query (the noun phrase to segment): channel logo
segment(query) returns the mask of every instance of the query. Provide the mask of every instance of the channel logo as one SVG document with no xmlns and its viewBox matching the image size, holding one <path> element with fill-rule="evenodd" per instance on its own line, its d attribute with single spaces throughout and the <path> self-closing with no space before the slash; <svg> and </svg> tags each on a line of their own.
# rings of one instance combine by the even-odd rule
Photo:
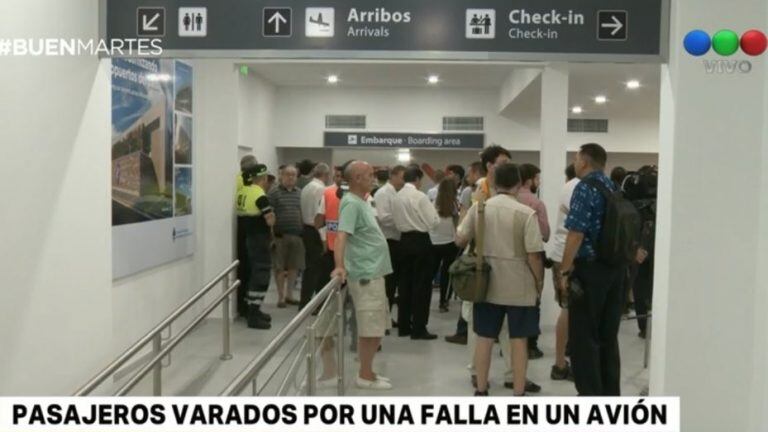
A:
<svg viewBox="0 0 768 432">
<path fill-rule="evenodd" d="M 684 48 L 691 56 L 700 57 L 706 55 L 711 50 L 723 57 L 729 57 L 735 54 L 740 50 L 745 54 L 753 57 L 762 55 L 768 47 L 768 39 L 764 33 L 758 30 L 748 30 L 740 36 L 735 32 L 727 29 L 716 32 L 713 36 L 702 30 L 693 30 L 686 35 L 683 41 Z M 703 60 L 705 72 L 709 74 L 750 74 L 754 65 L 748 60 L 715 59 L 717 60 Z"/>
<path fill-rule="evenodd" d="M 693 30 L 686 35 L 683 42 L 685 50 L 690 54 L 698 57 L 707 54 L 711 49 L 721 56 L 728 57 L 738 52 L 739 48 L 746 54 L 750 56 L 758 56 L 764 53 L 768 47 L 768 40 L 763 32 L 756 30 L 750 30 L 744 33 L 741 37 L 735 32 L 731 30 L 721 30 L 715 33 L 712 37 L 706 32 L 702 30 Z"/>
</svg>

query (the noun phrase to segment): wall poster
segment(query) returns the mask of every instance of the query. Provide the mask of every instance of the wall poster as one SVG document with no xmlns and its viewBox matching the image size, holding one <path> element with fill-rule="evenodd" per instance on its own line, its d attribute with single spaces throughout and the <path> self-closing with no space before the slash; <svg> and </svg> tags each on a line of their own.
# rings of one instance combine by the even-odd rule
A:
<svg viewBox="0 0 768 432">
<path fill-rule="evenodd" d="M 193 171 L 193 69 L 191 65 L 175 60 L 134 58 L 136 59 L 112 59 L 112 129 L 111 152 L 113 278 L 120 278 L 194 254 Z"/>
</svg>

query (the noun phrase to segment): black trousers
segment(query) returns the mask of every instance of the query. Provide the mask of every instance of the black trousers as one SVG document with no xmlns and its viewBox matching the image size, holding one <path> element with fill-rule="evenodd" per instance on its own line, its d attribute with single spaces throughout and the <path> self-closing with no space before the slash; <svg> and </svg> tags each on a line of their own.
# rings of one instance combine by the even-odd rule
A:
<svg viewBox="0 0 768 432">
<path fill-rule="evenodd" d="M 401 257 L 398 312 L 398 326 L 400 334 L 409 332 L 416 334 L 425 333 L 429 317 L 429 310 L 432 292 L 431 281 L 433 276 L 430 255 L 432 245 L 428 234 L 416 232 L 403 233 L 400 243 L 400 259 Z"/>
<path fill-rule="evenodd" d="M 245 224 L 242 216 L 238 216 L 237 221 L 236 235 L 237 257 L 239 261 L 239 265 L 237 269 L 237 278 L 242 282 L 237 290 L 237 306 L 238 314 L 242 316 L 247 316 L 247 305 L 245 300 L 249 285 L 251 269 L 250 261 L 248 257 L 248 248 L 247 248 Z"/>
<path fill-rule="evenodd" d="M 246 243 L 250 268 L 250 276 L 248 288 L 245 298 L 246 304 L 250 306 L 260 306 L 263 302 L 270 284 L 271 272 L 271 236 L 267 233 L 248 233 L 246 236 Z"/>
<path fill-rule="evenodd" d="M 439 270 L 440 274 L 439 287 L 440 285 L 440 305 L 446 305 L 450 299 L 452 292 L 450 285 L 450 276 L 448 270 L 450 266 L 457 258 L 460 250 L 456 244 L 452 242 L 447 244 L 432 246 L 432 269 L 431 274 L 435 275 Z"/>
<path fill-rule="evenodd" d="M 397 294 L 397 287 L 399 283 L 400 253 L 400 241 L 387 239 L 388 246 L 393 272 L 385 277 L 386 294 L 388 299 L 390 308 L 394 305 Z"/>
<path fill-rule="evenodd" d="M 325 285 L 320 283 L 328 277 L 328 274 L 324 279 L 321 275 L 323 268 L 323 242 L 317 229 L 313 226 L 306 225 L 303 227 L 302 238 L 305 250 L 305 268 L 303 274 L 301 287 L 300 304 L 299 309 L 303 308 L 320 289 Z"/>
<path fill-rule="evenodd" d="M 638 316 L 645 316 L 651 311 L 653 280 L 654 269 L 653 260 L 650 256 L 644 263 L 638 266 L 636 278 L 632 287 L 635 301 L 635 311 Z M 640 331 L 645 332 L 647 327 L 647 318 L 638 318 L 637 322 Z"/>
<path fill-rule="evenodd" d="M 571 362 L 577 390 L 580 396 L 620 396 L 620 357 L 618 339 L 618 333 L 624 302 L 624 292 L 622 286 L 622 275 L 626 269 L 606 266 L 596 261 L 577 260 L 572 278 L 571 291 L 569 301 L 569 344 L 571 348 Z M 583 292 L 581 296 L 574 289 L 575 282 L 579 284 Z"/>
</svg>

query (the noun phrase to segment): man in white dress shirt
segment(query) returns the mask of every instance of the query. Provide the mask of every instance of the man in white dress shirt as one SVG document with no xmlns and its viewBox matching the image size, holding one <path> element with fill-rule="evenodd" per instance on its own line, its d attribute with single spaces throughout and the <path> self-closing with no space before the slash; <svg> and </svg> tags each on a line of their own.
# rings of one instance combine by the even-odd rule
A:
<svg viewBox="0 0 768 432">
<path fill-rule="evenodd" d="M 394 219 L 393 201 L 397 198 L 397 192 L 402 189 L 405 183 L 404 178 L 404 174 L 406 170 L 405 166 L 397 165 L 390 172 L 388 182 L 378 189 L 374 196 L 374 201 L 377 214 L 377 220 L 387 240 L 390 255 L 393 269 L 393 273 L 385 277 L 387 297 L 389 302 L 390 308 L 393 306 L 397 291 L 400 264 L 399 259 L 400 254 L 399 249 L 401 234 L 396 225 Z"/>
<path fill-rule="evenodd" d="M 305 306 L 316 292 L 323 287 L 318 283 L 322 280 L 321 275 L 323 268 L 323 255 L 326 251 L 319 231 L 315 225 L 315 218 L 327 184 L 330 182 L 331 172 L 330 167 L 324 163 L 318 163 L 311 172 L 312 180 L 303 187 L 301 193 L 301 211 L 303 226 L 302 238 L 305 248 L 305 270 L 302 278 L 300 302 L 300 309 Z"/>
<path fill-rule="evenodd" d="M 400 257 L 401 261 L 400 274 L 398 314 L 398 332 L 401 337 L 409 336 L 415 340 L 435 340 L 436 335 L 429 333 L 427 327 L 432 290 L 431 285 L 432 276 L 430 263 L 431 241 L 428 233 L 439 224 L 439 217 L 435 208 L 426 195 L 420 191 L 421 183 L 424 174 L 418 166 L 412 166 L 406 169 L 404 177 L 406 184 L 397 194 L 393 214 L 396 227 L 402 233 L 400 244 Z"/>
</svg>

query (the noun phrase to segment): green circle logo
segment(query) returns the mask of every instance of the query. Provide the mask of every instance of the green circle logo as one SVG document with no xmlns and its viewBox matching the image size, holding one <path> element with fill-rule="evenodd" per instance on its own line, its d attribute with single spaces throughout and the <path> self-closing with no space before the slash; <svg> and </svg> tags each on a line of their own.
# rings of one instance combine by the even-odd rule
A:
<svg viewBox="0 0 768 432">
<path fill-rule="evenodd" d="M 728 56 L 732 55 L 738 51 L 740 45 L 739 36 L 734 31 L 728 30 L 723 30 L 716 32 L 712 39 L 712 47 L 714 51 L 723 56 Z"/>
</svg>

